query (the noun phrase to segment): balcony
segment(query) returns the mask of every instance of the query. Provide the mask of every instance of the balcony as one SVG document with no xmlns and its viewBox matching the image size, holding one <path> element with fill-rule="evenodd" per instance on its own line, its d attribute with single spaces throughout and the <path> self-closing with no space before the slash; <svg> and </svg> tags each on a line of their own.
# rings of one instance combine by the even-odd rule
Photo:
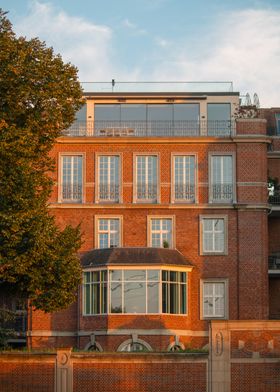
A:
<svg viewBox="0 0 280 392">
<path fill-rule="evenodd" d="M 269 203 L 273 205 L 280 205 L 280 191 L 276 191 L 278 192 L 275 192 L 271 195 L 269 195 Z"/>
<path fill-rule="evenodd" d="M 68 183 L 66 184 L 62 184 L 62 201 L 65 202 L 74 202 L 78 203 L 82 202 L 82 184 L 72 183 Z"/>
<path fill-rule="evenodd" d="M 280 254 L 277 254 L 269 256 L 268 262 L 268 266 L 269 274 L 272 275 L 276 275 L 274 274 L 280 275 Z"/>
<path fill-rule="evenodd" d="M 195 201 L 195 185 L 181 184 L 175 184 L 174 189 L 174 199 L 178 202 L 183 202 L 194 203 Z"/>
<path fill-rule="evenodd" d="M 199 136 L 220 137 L 229 137 L 235 134 L 236 125 L 234 121 L 166 121 L 157 120 L 157 121 L 89 121 L 77 121 L 72 124 L 71 127 L 63 132 L 63 136 L 78 137 L 195 137 Z"/>
<path fill-rule="evenodd" d="M 222 184 L 213 184 L 211 187 L 211 198 L 212 202 L 227 203 L 232 203 L 233 201 L 233 184 L 231 183 L 226 183 Z"/>
<path fill-rule="evenodd" d="M 98 198 L 100 202 L 111 202 L 118 203 L 120 195 L 119 194 L 120 188 L 118 184 L 100 184 L 98 188 Z"/>
</svg>

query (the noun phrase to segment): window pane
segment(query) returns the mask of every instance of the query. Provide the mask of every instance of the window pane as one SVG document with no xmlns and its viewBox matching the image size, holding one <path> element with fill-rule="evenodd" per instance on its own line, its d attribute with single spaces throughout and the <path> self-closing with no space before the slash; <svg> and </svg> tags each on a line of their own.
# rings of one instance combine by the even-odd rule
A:
<svg viewBox="0 0 280 392">
<path fill-rule="evenodd" d="M 122 270 L 111 270 L 110 273 L 110 280 L 113 281 L 121 281 L 122 279 Z"/>
<path fill-rule="evenodd" d="M 157 270 L 147 270 L 148 278 L 149 281 L 158 281 L 159 279 L 159 272 L 161 271 Z"/>
<path fill-rule="evenodd" d="M 229 121 L 231 117 L 231 110 L 230 103 L 220 103 L 212 104 L 212 103 L 207 105 L 208 113 L 207 112 L 208 121 Z"/>
<path fill-rule="evenodd" d="M 127 281 L 146 281 L 146 270 L 124 270 L 124 280 Z"/>
<path fill-rule="evenodd" d="M 147 104 L 147 109 L 148 121 L 169 121 L 171 122 L 173 118 L 172 108 L 173 110 L 173 108 L 171 104 L 154 104 L 156 105 L 149 104 L 148 106 Z"/>
<path fill-rule="evenodd" d="M 84 122 L 86 121 L 87 105 L 85 104 L 80 108 L 81 109 L 77 111 L 75 115 L 75 120 L 80 121 L 84 121 Z"/>
<path fill-rule="evenodd" d="M 162 313 L 169 313 L 169 285 L 166 283 L 162 283 Z"/>
<path fill-rule="evenodd" d="M 174 111 L 174 120 L 177 121 L 193 121 L 197 122 L 199 119 L 199 104 L 175 104 L 173 105 Z"/>
<path fill-rule="evenodd" d="M 120 105 L 118 104 L 95 104 L 94 107 L 94 117 L 95 121 L 104 121 L 108 122 L 113 121 L 120 121 Z"/>
<path fill-rule="evenodd" d="M 149 284 L 148 282 L 147 291 L 148 295 L 147 302 L 148 309 L 147 310 L 148 313 L 159 313 L 159 283 L 157 282 L 150 282 Z"/>
<path fill-rule="evenodd" d="M 178 284 L 170 283 L 170 309 L 169 313 L 174 314 L 179 314 L 179 286 Z"/>
<path fill-rule="evenodd" d="M 144 104 L 121 104 L 121 120 L 124 121 L 146 121 L 146 105 Z"/>
<path fill-rule="evenodd" d="M 131 283 L 124 283 L 124 313 L 145 313 L 146 311 L 146 288 L 144 283 L 140 282 L 135 282 Z"/>
<path fill-rule="evenodd" d="M 90 314 L 90 285 L 88 284 L 86 285 L 84 285 L 84 301 L 85 299 L 84 310 L 85 314 Z"/>
<path fill-rule="evenodd" d="M 111 313 L 122 313 L 122 284 L 120 283 L 111 283 L 110 287 L 111 301 Z"/>
<path fill-rule="evenodd" d="M 185 284 L 181 284 L 180 287 L 180 314 L 186 314 L 187 312 L 187 308 L 186 303 L 187 305 L 186 298 L 186 286 Z"/>
</svg>

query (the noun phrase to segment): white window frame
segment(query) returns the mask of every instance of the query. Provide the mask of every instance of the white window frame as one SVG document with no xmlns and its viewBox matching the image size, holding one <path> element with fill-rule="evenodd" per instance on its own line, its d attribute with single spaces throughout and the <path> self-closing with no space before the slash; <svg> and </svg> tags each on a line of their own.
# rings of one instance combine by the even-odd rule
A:
<svg viewBox="0 0 280 392">
<path fill-rule="evenodd" d="M 200 254 L 203 255 L 227 255 L 228 253 L 228 216 L 226 215 L 201 215 L 200 218 Z M 207 219 L 216 220 L 220 219 L 224 220 L 224 249 L 220 251 L 218 250 L 208 251 L 210 250 L 204 250 L 204 220 L 206 220 Z"/>
<path fill-rule="evenodd" d="M 197 182 L 198 184 L 197 177 L 198 173 L 197 172 L 197 154 L 195 153 L 172 153 L 171 160 L 171 166 L 172 164 L 171 171 L 171 202 L 174 203 L 182 203 L 193 204 L 197 203 L 198 199 L 197 190 Z M 195 164 L 194 167 L 194 200 L 182 199 L 176 199 L 175 194 L 175 161 L 176 157 L 194 157 Z"/>
<path fill-rule="evenodd" d="M 113 316 L 126 315 L 170 315 L 186 317 L 189 313 L 189 277 L 188 273 L 192 271 L 193 267 L 191 266 L 180 267 L 180 266 L 172 267 L 174 266 L 159 266 L 155 265 L 149 266 L 139 266 L 116 266 L 93 268 L 83 270 L 83 275 L 87 272 L 103 271 L 106 270 L 107 272 L 107 313 L 97 313 L 99 314 L 92 313 L 88 314 L 85 312 L 86 298 L 84 288 L 86 284 L 83 280 L 82 287 L 82 308 L 83 316 L 98 316 L 106 314 Z M 159 281 L 146 280 L 146 290 L 147 288 L 147 284 L 153 282 L 159 282 L 158 299 L 159 311 L 155 313 L 149 312 L 147 311 L 148 307 L 148 301 L 147 290 L 146 293 L 146 303 L 145 307 L 146 309 L 145 313 L 124 313 L 126 312 L 117 313 L 111 312 L 111 300 L 110 291 L 111 283 L 114 283 L 114 281 L 110 279 L 110 271 L 115 270 L 120 270 L 122 275 L 121 281 L 120 282 L 124 283 L 124 271 L 129 270 L 129 271 L 142 269 L 147 271 L 152 270 L 159 270 Z M 186 313 L 163 313 L 162 302 L 162 285 L 164 281 L 162 279 L 162 271 L 169 271 L 182 272 L 186 273 L 186 282 L 184 283 L 186 286 Z M 122 285 L 122 310 L 124 307 L 124 288 Z M 170 280 L 166 283 L 172 283 Z M 88 283 L 89 285 L 92 283 Z"/>
<path fill-rule="evenodd" d="M 228 290 L 228 279 L 226 278 L 210 278 L 208 279 L 204 279 L 200 280 L 200 318 L 203 319 L 207 320 L 212 319 L 228 319 L 229 317 L 229 311 Z M 211 284 L 215 285 L 222 284 L 224 285 L 224 314 L 222 315 L 215 315 L 215 313 L 212 315 L 205 315 L 204 312 L 204 285 L 207 284 Z M 213 296 L 213 298 L 217 298 L 215 297 Z"/>
<path fill-rule="evenodd" d="M 103 249 L 98 245 L 100 245 L 99 238 L 100 231 L 99 230 L 99 221 L 102 220 L 111 220 L 115 219 L 119 221 L 119 246 L 117 247 L 122 247 L 123 237 L 123 216 L 117 215 L 99 215 L 95 216 L 95 226 L 94 224 L 95 230 L 95 248 L 99 249 Z M 109 234 L 109 238 L 108 243 L 110 243 L 110 231 Z"/>
<path fill-rule="evenodd" d="M 235 152 L 229 152 L 231 153 L 223 152 L 210 152 L 208 158 L 208 165 L 209 171 L 208 169 L 209 187 L 209 202 L 215 204 L 229 204 L 236 203 L 236 167 L 235 169 L 236 156 Z M 214 157 L 231 157 L 232 159 L 232 198 L 230 199 L 214 199 L 213 194 L 213 173 L 214 175 L 213 168 L 213 162 L 212 158 Z"/>
<path fill-rule="evenodd" d="M 85 180 L 86 176 L 85 169 L 86 154 L 85 153 L 77 152 L 73 152 L 69 153 L 59 153 L 58 162 L 59 162 L 58 179 L 58 202 L 61 203 L 73 203 L 77 204 L 86 202 L 85 201 Z M 63 196 L 63 158 L 66 157 L 77 157 L 77 156 L 81 157 L 82 161 L 82 182 L 81 180 L 82 192 L 81 190 L 82 195 L 81 199 L 78 200 L 74 199 L 64 199 Z M 73 175 L 73 172 L 70 174 Z"/>
<path fill-rule="evenodd" d="M 159 193 L 160 185 L 160 155 L 157 153 L 134 153 L 133 156 L 133 167 L 134 165 L 133 174 L 133 203 L 149 203 L 156 204 L 160 203 L 160 191 Z M 137 158 L 140 157 L 152 157 L 150 156 L 156 157 L 156 166 L 157 164 L 156 171 L 157 175 L 156 194 L 156 199 L 139 199 L 137 196 Z M 148 177 L 148 166 L 146 163 L 146 186 L 148 183 L 147 181 Z"/>
<path fill-rule="evenodd" d="M 95 184 L 95 202 L 98 203 L 110 204 L 110 203 L 114 204 L 118 204 L 122 203 L 122 154 L 118 153 L 117 154 L 111 153 L 97 153 L 95 157 L 95 169 L 96 167 L 95 174 L 96 181 Z M 118 167 L 119 175 L 119 199 L 117 200 L 106 200 L 100 199 L 99 195 L 100 175 L 100 158 L 103 157 L 118 157 L 119 159 L 119 169 Z M 108 166 L 109 171 L 108 176 L 108 184 L 110 184 L 110 170 Z"/>
<path fill-rule="evenodd" d="M 148 247 L 152 247 L 152 221 L 153 219 L 162 220 L 167 220 L 165 219 L 171 220 L 171 244 L 169 244 L 169 248 L 172 249 L 176 247 L 175 240 L 175 215 L 160 215 L 158 216 L 152 215 L 148 216 L 147 217 L 147 243 Z M 160 229 L 161 238 L 162 237 L 162 233 Z M 163 247 L 163 246 L 164 245 L 160 246 Z"/>
</svg>

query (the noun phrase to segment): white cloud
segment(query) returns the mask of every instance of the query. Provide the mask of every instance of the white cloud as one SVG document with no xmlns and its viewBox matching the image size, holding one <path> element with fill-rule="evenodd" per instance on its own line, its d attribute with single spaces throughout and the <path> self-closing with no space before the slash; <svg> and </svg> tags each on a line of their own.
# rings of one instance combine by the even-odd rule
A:
<svg viewBox="0 0 280 392">
<path fill-rule="evenodd" d="M 18 19 L 14 26 L 17 34 L 26 36 L 30 38 L 37 36 L 41 39 L 46 41 L 48 46 L 53 46 L 55 53 L 60 53 L 65 61 L 69 61 L 78 67 L 79 71 L 79 76 L 81 81 L 98 81 L 109 80 L 117 74 L 120 79 L 123 71 L 117 72 L 113 61 L 114 53 L 112 46 L 112 30 L 109 26 L 95 24 L 78 17 L 69 16 L 68 14 L 56 8 L 51 3 L 42 3 L 35 0 L 30 3 L 30 10 L 28 15 L 24 18 Z M 137 77 L 137 70 L 132 72 L 133 77 Z M 129 73 L 124 71 L 124 76 Z"/>
<path fill-rule="evenodd" d="M 208 37 L 200 37 L 205 40 L 200 45 L 191 47 L 186 38 L 184 46 L 176 46 L 168 59 L 162 64 L 160 68 L 155 70 L 153 76 L 158 80 L 233 80 L 235 88 L 244 93 L 248 91 L 252 94 L 257 91 L 262 106 L 280 106 L 280 12 L 269 10 L 245 10 L 221 16 L 222 22 L 217 26 L 215 31 L 209 32 Z"/>
<path fill-rule="evenodd" d="M 122 21 L 122 26 L 123 26 L 131 30 L 134 34 L 139 35 L 143 35 L 147 34 L 147 31 L 145 29 L 139 28 L 136 24 L 132 22 L 128 19 L 127 18 Z"/>
</svg>

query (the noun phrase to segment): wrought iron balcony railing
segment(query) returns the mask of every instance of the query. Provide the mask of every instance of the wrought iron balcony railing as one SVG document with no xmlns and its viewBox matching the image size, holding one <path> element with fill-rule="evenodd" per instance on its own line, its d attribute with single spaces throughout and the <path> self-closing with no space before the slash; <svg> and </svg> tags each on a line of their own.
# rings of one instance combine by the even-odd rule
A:
<svg viewBox="0 0 280 392">
<path fill-rule="evenodd" d="M 280 273 L 280 253 L 279 255 L 275 255 L 269 256 L 268 263 L 268 269 L 271 270 L 279 270 Z"/>
<path fill-rule="evenodd" d="M 280 192 L 278 192 L 280 191 L 276 192 L 272 195 L 269 195 L 269 203 L 275 205 L 280 205 Z"/>
<path fill-rule="evenodd" d="M 184 201 L 192 203 L 195 202 L 195 185 L 183 184 L 175 184 L 174 188 L 175 192 L 174 193 L 174 197 L 176 201 Z"/>
<path fill-rule="evenodd" d="M 118 184 L 99 184 L 98 195 L 98 197 L 99 201 L 110 202 L 119 202 L 120 194 L 119 195 L 120 188 Z"/>
<path fill-rule="evenodd" d="M 82 184 L 72 183 L 68 183 L 66 184 L 62 184 L 62 199 L 63 201 L 80 202 L 82 201 Z"/>
<path fill-rule="evenodd" d="M 233 184 L 231 183 L 226 183 L 224 184 L 212 184 L 211 189 L 211 195 L 212 201 L 227 202 L 227 203 L 232 202 L 233 202 Z"/>
<path fill-rule="evenodd" d="M 153 202 L 157 200 L 157 193 L 158 189 L 157 184 L 140 184 L 138 183 L 136 187 L 137 193 L 137 200 L 149 201 L 153 201 Z"/>
<path fill-rule="evenodd" d="M 179 121 L 162 121 L 159 120 L 155 121 L 77 121 L 72 124 L 71 127 L 64 131 L 63 136 L 82 137 L 163 137 L 191 137 L 200 136 L 223 137 L 229 137 L 235 133 L 235 121 L 193 121 L 189 120 Z"/>
</svg>

